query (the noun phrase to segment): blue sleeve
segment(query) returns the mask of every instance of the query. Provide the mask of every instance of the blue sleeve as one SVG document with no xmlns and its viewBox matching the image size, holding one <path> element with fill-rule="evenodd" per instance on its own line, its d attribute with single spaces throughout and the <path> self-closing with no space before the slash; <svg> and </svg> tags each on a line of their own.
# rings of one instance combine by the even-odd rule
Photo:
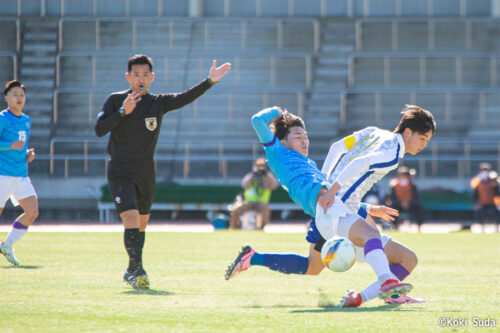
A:
<svg viewBox="0 0 500 333">
<path fill-rule="evenodd" d="M 270 120 L 275 118 L 280 115 L 279 110 L 275 108 L 268 108 L 259 112 L 252 117 L 251 122 L 252 120 L 252 125 L 261 143 L 267 143 L 271 142 L 274 138 L 275 134 L 271 130 L 267 124 Z"/>
<path fill-rule="evenodd" d="M 9 142 L 4 141 L 0 141 L 0 151 L 8 150 L 12 149 L 9 147 L 11 147 L 11 143 Z"/>
<path fill-rule="evenodd" d="M 3 151 L 11 149 L 11 142 L 10 142 L 3 140 L 2 136 L 1 136 L 5 126 L 5 122 L 3 121 L 3 117 L 0 117 L 0 151 Z"/>
</svg>

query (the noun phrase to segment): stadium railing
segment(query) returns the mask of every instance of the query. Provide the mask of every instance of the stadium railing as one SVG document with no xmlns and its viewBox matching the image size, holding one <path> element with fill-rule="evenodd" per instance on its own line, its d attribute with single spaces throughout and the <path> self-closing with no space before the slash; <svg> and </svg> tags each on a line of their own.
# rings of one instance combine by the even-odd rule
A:
<svg viewBox="0 0 500 333">
<path fill-rule="evenodd" d="M 219 140 L 212 140 L 208 138 L 193 140 L 166 139 L 160 138 L 157 147 L 158 152 L 155 157 L 157 164 L 167 164 L 171 162 L 180 162 L 183 169 L 182 174 L 184 178 L 189 178 L 193 164 L 211 164 L 217 166 L 219 176 L 224 179 L 228 177 L 228 162 L 245 162 L 249 167 L 254 159 L 263 154 L 260 143 L 256 140 L 237 139 L 233 138 L 227 141 Z M 57 161 L 64 163 L 64 177 L 70 178 L 70 161 L 78 161 L 80 170 L 83 175 L 88 174 L 90 170 L 89 163 L 96 161 L 100 164 L 100 175 L 105 176 L 109 157 L 105 153 L 108 139 L 92 137 L 86 138 L 60 137 L 51 139 L 50 146 L 50 152 L 48 156 L 50 160 L 50 174 L 54 175 Z M 71 146 L 71 153 L 64 153 L 68 146 Z M 95 174 L 97 166 L 91 169 Z"/>
<path fill-rule="evenodd" d="M 229 163 L 240 163 L 248 168 L 256 157 L 264 155 L 260 143 L 256 140 L 232 139 L 227 141 L 219 140 L 177 140 L 160 138 L 156 158 L 158 170 L 172 167 L 172 163 L 179 165 L 182 169 L 180 176 L 185 179 L 191 179 L 194 169 L 206 173 L 207 177 L 226 179 L 230 176 Z M 431 139 L 428 148 L 418 155 L 408 157 L 403 164 L 416 168 L 420 177 L 457 177 L 461 179 L 473 176 L 480 162 L 490 162 L 500 170 L 500 141 L 484 138 L 438 138 Z M 108 157 L 105 153 L 107 139 L 91 137 L 87 138 L 66 138 L 52 138 L 49 155 L 39 157 L 50 161 L 50 174 L 67 177 L 88 175 L 92 169 L 93 175 L 105 177 Z M 314 160 L 321 161 L 325 158 L 325 154 L 317 154 L 309 156 Z M 71 146 L 71 153 L 64 153 L 68 146 Z M 57 162 L 62 170 L 57 174 Z"/>
<path fill-rule="evenodd" d="M 29 1 L 23 0 L 7 0 L 2 3 L 2 12 L 7 14 L 20 16 L 24 15 L 35 16 L 62 16 L 69 15 L 84 16 L 112 15 L 123 16 L 135 15 L 158 16 L 164 15 L 169 16 L 186 16 L 188 13 L 188 1 L 176 1 L 174 6 L 168 4 L 173 0 L 124 0 L 100 1 L 94 0 L 90 1 L 72 0 L 33 0 Z"/>
<path fill-rule="evenodd" d="M 59 52 L 76 51 L 137 51 L 146 52 L 200 49 L 204 51 L 214 49 L 239 49 L 243 51 L 297 51 L 318 52 L 320 45 L 320 29 L 319 20 L 312 18 L 280 18 L 276 19 L 264 18 L 130 18 L 123 17 L 119 18 L 107 17 L 99 18 L 64 18 L 59 21 Z M 199 44 L 192 44 L 194 38 Z M 256 43 L 255 35 L 259 36 Z"/>
<path fill-rule="evenodd" d="M 430 53 L 386 53 L 365 52 L 353 54 L 349 58 L 349 69 L 348 84 L 349 88 L 368 86 L 378 87 L 382 84 L 386 87 L 396 86 L 401 87 L 440 87 L 444 85 L 448 87 L 495 87 L 500 86 L 500 52 L 496 53 L 452 53 L 448 52 Z"/>
<path fill-rule="evenodd" d="M 7 82 L 13 79 L 18 79 L 18 59 L 16 54 L 12 52 L 0 52 L 0 82 Z"/>
<path fill-rule="evenodd" d="M 243 0 L 204 0 L 204 15 L 211 16 L 341 16 L 453 16 L 489 16 L 491 11 L 491 0 L 462 0 L 449 2 L 437 0 L 417 1 L 393 0 L 313 0 L 307 1 L 285 0 L 281 1 L 279 6 L 272 1 L 258 0 L 253 1 Z M 175 1 L 175 5 L 171 4 L 172 0 L 121 0 L 105 1 L 57 0 L 36 0 L 30 1 L 10 0 L 5 2 L 3 10 L 10 15 L 28 15 L 83 16 L 107 16 L 111 15 L 122 16 L 140 15 L 151 16 L 189 16 L 189 2 L 182 0 Z"/>
<path fill-rule="evenodd" d="M 476 174 L 478 167 L 481 162 L 489 162 L 500 170 L 500 145 L 498 141 L 483 139 L 442 139 L 436 138 L 431 140 L 427 148 L 421 153 L 415 156 L 405 157 L 404 165 L 415 168 L 420 178 L 433 177 L 440 179 L 448 178 L 469 179 Z M 434 186 L 439 187 L 439 182 Z"/>
<path fill-rule="evenodd" d="M 500 44 L 491 44 L 491 36 L 497 36 L 500 31 L 499 19 L 485 17 L 481 18 L 475 17 L 457 18 L 443 17 L 435 18 L 431 17 L 425 18 L 375 18 L 371 17 L 356 20 L 356 51 L 379 51 L 383 52 L 394 51 L 411 51 L 415 52 L 430 51 L 457 51 L 461 52 L 480 51 L 500 51 Z"/>
<path fill-rule="evenodd" d="M 0 15 L 0 31 L 2 32 L 0 35 L 0 50 L 3 52 L 12 52 L 16 53 L 20 51 L 21 47 L 21 34 L 20 21 L 18 18 L 2 17 Z"/>
<path fill-rule="evenodd" d="M 231 88 L 221 93 L 214 91 L 191 104 L 192 112 L 183 112 L 184 117 L 197 121 L 215 120 L 230 123 L 237 120 L 242 119 L 248 122 L 251 116 L 260 109 L 274 105 L 285 105 L 291 111 L 301 116 L 304 116 L 304 92 L 300 90 L 288 89 L 257 89 L 241 88 L 235 89 Z M 94 125 L 97 115 L 110 91 L 72 88 L 58 88 L 54 90 L 53 107 L 53 124 L 57 124 L 60 117 L 78 121 L 80 125 Z M 198 108 L 208 109 L 212 112 L 199 112 Z M 64 110 L 67 115 L 60 115 L 60 110 Z M 155 87 L 154 91 L 163 91 Z M 172 89 L 167 89 L 168 93 Z"/>
<path fill-rule="evenodd" d="M 340 124 L 345 125 L 351 125 L 358 120 L 377 125 L 394 119 L 404 104 L 424 105 L 431 110 L 438 119 L 440 126 L 444 124 L 457 127 L 464 124 L 468 127 L 474 124 L 495 126 L 500 120 L 498 116 L 499 108 L 498 100 L 500 92 L 499 88 L 379 88 L 354 88 L 343 90 L 341 94 L 341 107 Z M 363 110 L 368 119 L 361 120 L 358 113 L 355 118 L 349 119 L 350 109 Z"/>
<path fill-rule="evenodd" d="M 228 61 L 232 63 L 232 74 L 225 78 L 224 82 L 229 82 L 237 85 L 298 88 L 310 88 L 312 84 L 312 58 L 310 54 L 294 53 L 259 55 L 252 55 L 247 52 L 243 55 L 226 56 L 219 61 Z M 112 83 L 126 83 L 123 76 L 126 60 L 131 54 L 117 53 L 87 53 L 79 52 L 75 54 L 60 53 L 56 58 L 56 86 L 93 88 L 98 85 L 107 87 Z M 196 67 L 197 71 L 188 71 L 185 75 L 191 75 L 186 82 L 194 83 L 206 77 L 209 66 L 216 55 L 199 54 L 201 55 L 191 54 L 187 59 L 185 52 L 175 55 L 160 55 L 150 54 L 157 62 L 159 69 L 154 69 L 158 73 L 164 71 L 162 79 L 170 83 L 169 74 L 172 70 L 168 66 L 168 61 L 172 59 L 187 62 Z M 66 68 L 63 59 L 73 60 L 77 63 L 69 63 Z M 252 80 L 247 81 L 248 77 L 252 77 Z M 185 83 L 182 78 L 179 83 Z M 64 80 L 70 81 L 65 85 Z M 110 70 L 110 66 L 117 67 Z M 186 71 L 185 65 L 182 70 Z"/>
</svg>

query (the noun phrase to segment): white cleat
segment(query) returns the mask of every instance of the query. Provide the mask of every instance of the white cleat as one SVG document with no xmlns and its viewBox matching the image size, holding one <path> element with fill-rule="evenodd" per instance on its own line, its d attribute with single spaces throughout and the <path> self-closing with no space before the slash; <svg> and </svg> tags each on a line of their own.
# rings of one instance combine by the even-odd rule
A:
<svg viewBox="0 0 500 333">
<path fill-rule="evenodd" d="M 5 256 L 8 261 L 14 265 L 19 265 L 19 261 L 17 259 L 14 254 L 14 249 L 11 247 L 6 246 L 3 242 L 1 243 L 0 244 L 0 253 L 1 253 Z"/>
</svg>

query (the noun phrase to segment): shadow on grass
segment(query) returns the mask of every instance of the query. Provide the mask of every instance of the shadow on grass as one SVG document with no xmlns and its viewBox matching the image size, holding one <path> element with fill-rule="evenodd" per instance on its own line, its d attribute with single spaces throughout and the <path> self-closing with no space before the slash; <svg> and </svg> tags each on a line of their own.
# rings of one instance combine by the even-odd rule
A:
<svg viewBox="0 0 500 333">
<path fill-rule="evenodd" d="M 403 308 L 402 309 L 401 305 L 395 304 L 387 304 L 385 305 L 368 307 L 350 308 L 339 308 L 336 306 L 323 306 L 318 309 L 298 310 L 293 310 L 289 312 L 294 313 L 314 313 L 335 312 L 387 312 L 391 311 L 400 312 L 428 312 L 421 309 Z"/>
<path fill-rule="evenodd" d="M 31 265 L 21 265 L 13 266 L 15 265 L 11 265 L 9 266 L 5 266 L 1 268 L 6 269 L 38 269 L 43 268 L 43 266 Z"/>
<path fill-rule="evenodd" d="M 135 290 L 132 290 L 124 291 L 123 294 L 136 295 L 145 295 L 162 296 L 166 296 L 175 295 L 176 293 L 168 291 L 158 290 L 151 289 L 143 290 L 133 289 Z"/>
<path fill-rule="evenodd" d="M 275 305 L 254 305 L 242 306 L 242 308 L 258 309 L 265 308 L 305 308 L 309 306 L 293 305 L 277 304 Z"/>
<path fill-rule="evenodd" d="M 354 308 L 338 308 L 338 306 L 334 304 L 331 305 L 319 305 L 319 308 L 314 309 L 310 309 L 310 308 L 301 310 L 299 309 L 288 311 L 291 313 L 313 313 L 336 312 L 387 312 L 391 311 L 400 312 L 430 312 L 422 309 L 412 308 L 402 308 L 400 304 L 386 304 L 378 306 Z M 244 306 L 244 308 L 253 308 L 257 309 L 262 308 L 306 308 L 306 306 L 277 304 L 276 305 L 266 306 L 254 305 Z"/>
</svg>

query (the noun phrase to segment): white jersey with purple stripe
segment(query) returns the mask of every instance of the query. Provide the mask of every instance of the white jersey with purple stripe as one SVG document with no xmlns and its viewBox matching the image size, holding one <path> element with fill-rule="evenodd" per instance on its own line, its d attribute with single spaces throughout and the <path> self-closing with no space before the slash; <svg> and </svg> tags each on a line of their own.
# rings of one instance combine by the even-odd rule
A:
<svg viewBox="0 0 500 333">
<path fill-rule="evenodd" d="M 322 169 L 322 172 L 326 174 L 331 183 L 337 182 L 341 187 L 337 194 L 349 209 L 357 213 L 364 218 L 367 216 L 366 205 L 361 203 L 363 196 L 371 189 L 373 185 L 391 171 L 397 168 L 400 159 L 404 157 L 405 147 L 404 142 L 400 134 L 395 134 L 389 131 L 380 129 L 375 127 L 368 127 L 332 144 Z"/>
<path fill-rule="evenodd" d="M 18 177 L 28 177 L 28 171 L 27 162 L 26 158 L 28 142 L 31 124 L 31 121 L 29 117 L 23 113 L 19 116 L 12 114 L 9 109 L 0 112 L 0 175 Z M 14 141 L 25 141 L 25 144 L 22 149 L 16 150 L 11 149 L 11 145 Z"/>
</svg>

